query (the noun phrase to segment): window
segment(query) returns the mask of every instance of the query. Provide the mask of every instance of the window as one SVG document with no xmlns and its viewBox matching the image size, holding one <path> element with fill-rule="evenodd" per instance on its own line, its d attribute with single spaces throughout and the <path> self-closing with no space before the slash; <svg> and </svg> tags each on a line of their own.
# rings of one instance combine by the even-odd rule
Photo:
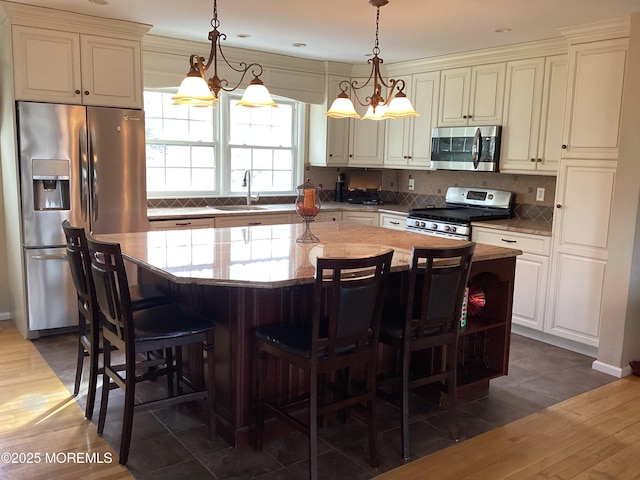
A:
<svg viewBox="0 0 640 480">
<path fill-rule="evenodd" d="M 241 186 L 246 171 L 251 170 L 251 191 L 263 195 L 293 194 L 302 176 L 302 134 L 303 106 L 295 101 L 278 98 L 278 108 L 245 108 L 236 106 L 241 95 L 223 95 L 217 107 L 213 109 L 173 105 L 170 92 L 145 90 L 145 104 L 147 147 L 147 188 L 149 197 L 241 196 L 246 194 L 246 187 Z"/>
<path fill-rule="evenodd" d="M 216 154 L 215 127 L 213 110 L 193 107 L 173 106 L 171 99 L 172 93 L 145 91 L 146 156 L 147 160 L 147 188 L 149 196 L 203 194 L 216 192 Z"/>
<path fill-rule="evenodd" d="M 241 184 L 246 170 L 250 169 L 252 174 L 251 187 L 254 192 L 287 193 L 292 192 L 294 188 L 295 159 L 294 136 L 296 130 L 293 125 L 294 104 L 280 102 L 278 108 L 244 108 L 236 107 L 239 97 L 229 100 L 229 139 L 228 143 L 230 163 L 230 193 L 241 193 L 245 191 Z"/>
</svg>

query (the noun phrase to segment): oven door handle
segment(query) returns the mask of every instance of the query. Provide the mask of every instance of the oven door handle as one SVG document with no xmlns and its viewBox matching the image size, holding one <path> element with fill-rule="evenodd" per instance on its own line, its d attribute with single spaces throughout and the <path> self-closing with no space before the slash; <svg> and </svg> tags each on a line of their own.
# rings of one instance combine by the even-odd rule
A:
<svg viewBox="0 0 640 480">
<path fill-rule="evenodd" d="M 481 155 L 482 149 L 482 136 L 480 128 L 477 128 L 475 133 L 471 152 L 474 169 L 477 170 L 479 163 Z"/>
</svg>

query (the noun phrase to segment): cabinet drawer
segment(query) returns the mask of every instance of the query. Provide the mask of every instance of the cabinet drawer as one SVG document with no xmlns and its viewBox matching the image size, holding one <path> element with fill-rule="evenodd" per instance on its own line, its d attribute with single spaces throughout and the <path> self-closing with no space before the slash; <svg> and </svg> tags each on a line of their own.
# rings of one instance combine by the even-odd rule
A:
<svg viewBox="0 0 640 480">
<path fill-rule="evenodd" d="M 166 220 L 152 220 L 149 222 L 150 226 L 150 230 L 184 229 L 205 228 L 214 228 L 214 218 L 199 218 L 201 219 L 186 218 L 182 219 Z"/>
<path fill-rule="evenodd" d="M 529 253 L 550 256 L 551 237 L 541 235 L 527 234 L 502 230 L 478 228 L 474 226 L 472 233 L 472 238 L 475 242 L 498 246 L 521 249 L 524 253 Z"/>
<path fill-rule="evenodd" d="M 391 229 L 401 230 L 405 230 L 407 217 L 402 215 L 398 215 L 382 213 L 380 215 L 380 226 Z"/>
</svg>

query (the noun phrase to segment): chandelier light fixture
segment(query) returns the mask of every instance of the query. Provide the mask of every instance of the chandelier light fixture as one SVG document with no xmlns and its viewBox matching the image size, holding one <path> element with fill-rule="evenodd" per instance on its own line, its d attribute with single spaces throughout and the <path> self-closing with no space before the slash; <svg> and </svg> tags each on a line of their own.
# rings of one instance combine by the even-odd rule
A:
<svg viewBox="0 0 640 480">
<path fill-rule="evenodd" d="M 333 118 L 361 118 L 355 109 L 354 105 L 347 92 L 350 88 L 356 101 L 362 106 L 368 107 L 363 119 L 381 120 L 389 118 L 396 119 L 419 115 L 415 110 L 404 92 L 405 82 L 401 79 L 390 79 L 386 82 L 380 72 L 380 66 L 384 61 L 379 56 L 379 25 L 380 7 L 388 4 L 388 0 L 369 0 L 370 4 L 376 7 L 376 25 L 375 42 L 373 50 L 373 56 L 368 61 L 372 66 L 371 74 L 365 83 L 359 87 L 357 81 L 343 80 L 339 85 L 341 92 L 332 104 L 326 115 Z M 373 80 L 373 93 L 362 101 L 358 92 L 369 85 Z M 383 96 L 382 87 L 387 88 L 388 94 Z M 393 95 L 397 88 L 397 94 Z"/>
<path fill-rule="evenodd" d="M 217 0 L 213 1 L 213 17 L 210 25 L 214 28 L 209 33 L 208 38 L 211 43 L 211 48 L 208 59 L 195 54 L 190 55 L 190 71 L 182 82 L 176 95 L 172 97 L 174 104 L 182 104 L 200 107 L 214 107 L 218 100 L 220 91 L 231 92 L 238 88 L 249 71 L 255 77 L 248 85 L 242 98 L 237 105 L 248 107 L 255 107 L 268 106 L 277 107 L 270 94 L 259 77 L 263 72 L 263 68 L 260 64 L 241 62 L 236 66 L 232 65 L 225 56 L 221 47 L 221 40 L 226 40 L 226 35 L 218 30 L 220 24 L 217 13 Z M 229 68 L 241 74 L 241 77 L 235 86 L 229 87 L 229 81 L 218 76 L 218 55 Z M 205 74 L 212 67 L 214 75 L 207 80 Z"/>
</svg>

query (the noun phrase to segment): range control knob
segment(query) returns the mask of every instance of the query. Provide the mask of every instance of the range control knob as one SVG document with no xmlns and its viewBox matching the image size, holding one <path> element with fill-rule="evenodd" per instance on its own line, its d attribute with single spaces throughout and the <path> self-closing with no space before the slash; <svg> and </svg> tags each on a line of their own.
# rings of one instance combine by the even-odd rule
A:
<svg viewBox="0 0 640 480">
<path fill-rule="evenodd" d="M 432 230 L 436 230 L 438 229 L 438 225 L 436 223 L 432 223 L 434 224 L 431 224 L 431 228 Z"/>
<path fill-rule="evenodd" d="M 447 225 L 444 227 L 444 231 L 447 232 L 451 231 L 451 226 Z"/>
<path fill-rule="evenodd" d="M 451 232 L 455 233 L 457 231 L 457 227 L 455 226 L 451 226 L 450 229 Z"/>
</svg>

